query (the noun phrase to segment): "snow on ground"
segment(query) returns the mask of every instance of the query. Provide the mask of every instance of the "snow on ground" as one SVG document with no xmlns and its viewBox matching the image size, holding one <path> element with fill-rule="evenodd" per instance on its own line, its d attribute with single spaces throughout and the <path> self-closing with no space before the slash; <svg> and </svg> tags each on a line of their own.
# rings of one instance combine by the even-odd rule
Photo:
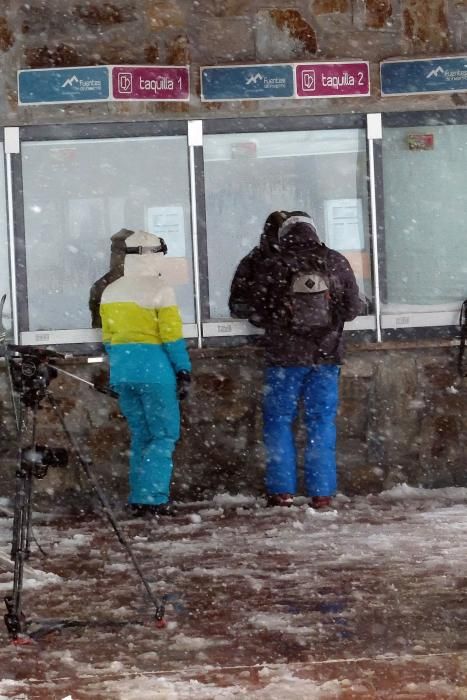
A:
<svg viewBox="0 0 467 700">
<path fill-rule="evenodd" d="M 220 493 L 212 502 L 181 504 L 177 518 L 129 519 L 121 512 L 116 514 L 156 597 L 165 596 L 167 627 L 162 630 L 154 628 L 152 607 L 125 551 L 103 517 L 34 513 L 34 536 L 48 555 L 42 556 L 34 542 L 25 574 L 24 609 L 35 630 L 43 620 L 65 620 L 73 624 L 22 647 L 9 645 L 5 628 L 0 630 L 0 699 L 27 700 L 96 700 L 211 699 L 306 700 L 349 699 L 416 700 L 467 698 L 467 489 L 455 488 L 431 491 L 402 485 L 378 495 L 351 498 L 337 497 L 335 511 L 316 513 L 300 498 L 291 509 L 265 508 L 263 500 Z M 9 556 L 12 521 L 0 515 L 0 592 L 4 595 L 12 589 L 12 567 Z"/>
</svg>

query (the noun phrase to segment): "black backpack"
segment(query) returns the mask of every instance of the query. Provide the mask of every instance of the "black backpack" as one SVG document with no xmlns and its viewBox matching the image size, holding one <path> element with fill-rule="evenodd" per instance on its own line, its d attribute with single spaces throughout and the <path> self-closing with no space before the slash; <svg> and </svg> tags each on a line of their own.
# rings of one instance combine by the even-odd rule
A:
<svg viewBox="0 0 467 700">
<path fill-rule="evenodd" d="M 285 266 L 284 282 L 280 287 L 279 295 L 276 303 L 275 316 L 280 325 L 295 335 L 315 335 L 327 332 L 333 328 L 333 311 L 331 297 L 331 281 L 328 269 L 327 255 L 328 249 L 322 244 L 313 250 L 294 255 L 293 258 L 284 258 Z"/>
</svg>

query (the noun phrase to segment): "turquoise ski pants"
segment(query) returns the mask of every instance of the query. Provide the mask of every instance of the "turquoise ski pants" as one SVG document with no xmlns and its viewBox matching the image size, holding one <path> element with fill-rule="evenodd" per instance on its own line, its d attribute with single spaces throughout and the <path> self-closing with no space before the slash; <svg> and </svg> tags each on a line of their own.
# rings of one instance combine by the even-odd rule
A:
<svg viewBox="0 0 467 700">
<path fill-rule="evenodd" d="M 173 467 L 172 456 L 175 446 L 180 434 L 180 421 L 179 404 L 176 394 L 175 377 L 173 382 L 162 384 L 134 384 L 120 383 L 114 386 L 119 395 L 119 405 L 129 425 L 131 439 L 129 485 L 130 487 L 129 502 L 135 504 L 159 505 L 168 501 Z"/>
</svg>

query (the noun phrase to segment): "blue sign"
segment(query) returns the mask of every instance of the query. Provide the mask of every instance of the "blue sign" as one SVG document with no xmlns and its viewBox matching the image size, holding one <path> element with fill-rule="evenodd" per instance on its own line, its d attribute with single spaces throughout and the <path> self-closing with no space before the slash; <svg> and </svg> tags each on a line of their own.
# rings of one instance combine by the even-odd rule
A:
<svg viewBox="0 0 467 700">
<path fill-rule="evenodd" d="M 67 103 L 76 102 L 108 100 L 110 95 L 109 90 L 109 69 L 105 66 L 98 66 L 94 67 L 83 67 L 75 68 L 22 70 L 18 72 L 18 104 L 26 104 Z"/>
<path fill-rule="evenodd" d="M 277 64 L 259 65 L 255 64 L 247 66 L 221 66 L 201 68 L 201 101 L 213 101 L 290 98 L 294 96 L 294 73 L 292 64 Z"/>
<path fill-rule="evenodd" d="M 403 95 L 416 93 L 420 94 L 444 92 L 458 92 L 467 91 L 467 56 L 461 57 L 439 58 L 411 60 L 389 61 L 380 63 L 381 81 L 381 95 Z"/>
</svg>

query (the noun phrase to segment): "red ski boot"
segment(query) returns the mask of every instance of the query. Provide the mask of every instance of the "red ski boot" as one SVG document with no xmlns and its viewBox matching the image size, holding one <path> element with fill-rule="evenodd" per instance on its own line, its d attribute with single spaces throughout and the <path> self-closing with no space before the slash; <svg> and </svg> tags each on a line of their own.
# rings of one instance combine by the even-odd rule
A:
<svg viewBox="0 0 467 700">
<path fill-rule="evenodd" d="M 314 496 L 311 500 L 310 505 L 313 509 L 318 510 L 328 510 L 332 508 L 332 497 L 328 496 Z"/>
<path fill-rule="evenodd" d="M 270 507 L 278 506 L 283 507 L 289 507 L 293 505 L 293 494 L 284 493 L 282 494 L 273 494 L 267 496 L 267 506 Z"/>
</svg>

